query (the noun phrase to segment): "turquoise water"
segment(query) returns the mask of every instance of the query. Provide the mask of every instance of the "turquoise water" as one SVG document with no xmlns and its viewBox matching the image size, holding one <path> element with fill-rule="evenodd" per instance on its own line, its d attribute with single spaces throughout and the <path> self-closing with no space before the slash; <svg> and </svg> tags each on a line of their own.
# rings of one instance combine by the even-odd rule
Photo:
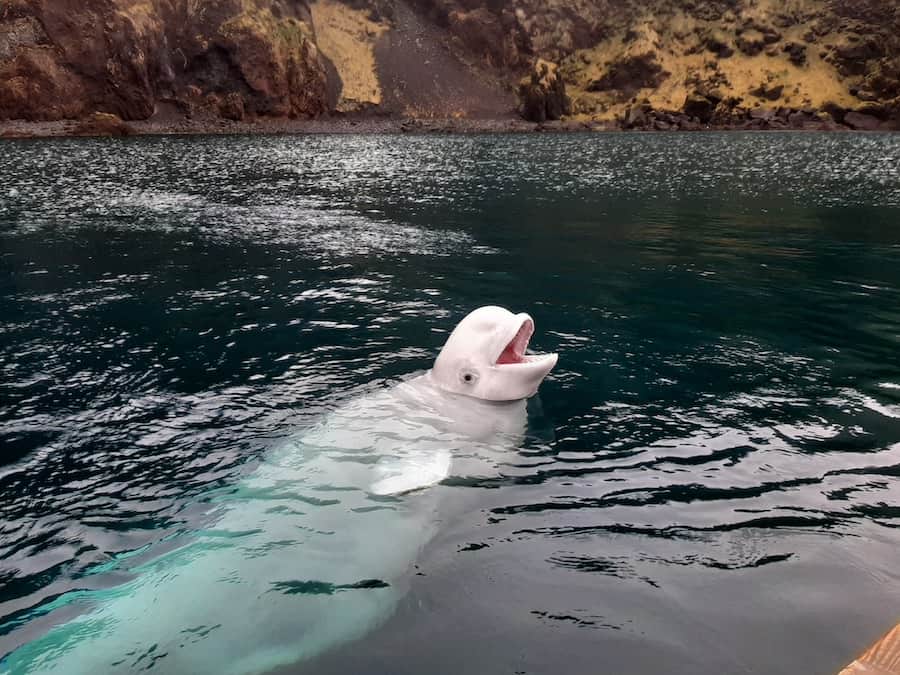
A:
<svg viewBox="0 0 900 675">
<path fill-rule="evenodd" d="M 476 305 L 494 303 L 533 314 L 535 349 L 560 352 L 560 363 L 529 406 L 529 432 L 493 474 L 473 474 L 463 461 L 434 492 L 433 536 L 411 555 L 396 608 L 367 632 L 279 673 L 596 673 L 832 673 L 897 620 L 900 579 L 900 135 L 802 134 L 269 137 L 7 141 L 0 152 L 0 654 L 34 642 L 140 576 L 122 561 L 146 566 L 209 523 L 208 496 L 248 477 L 271 450 L 350 402 L 428 367 L 455 322 Z M 170 672 L 163 657 L 153 672 Z"/>
</svg>

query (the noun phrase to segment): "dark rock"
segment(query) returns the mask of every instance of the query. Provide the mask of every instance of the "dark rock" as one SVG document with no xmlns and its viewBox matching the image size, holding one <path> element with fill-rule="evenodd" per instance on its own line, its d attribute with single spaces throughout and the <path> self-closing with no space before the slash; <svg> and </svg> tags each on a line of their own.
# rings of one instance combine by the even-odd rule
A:
<svg viewBox="0 0 900 675">
<path fill-rule="evenodd" d="M 217 94 L 211 92 L 203 96 L 199 89 L 195 92 L 191 91 L 191 95 L 190 98 L 196 100 L 202 98 L 203 103 L 209 110 L 218 111 L 222 103 L 221 97 Z"/>
<path fill-rule="evenodd" d="M 828 102 L 822 105 L 822 111 L 828 114 L 835 122 L 842 123 L 847 112 L 847 110 L 841 106 L 833 102 Z"/>
<path fill-rule="evenodd" d="M 515 66 L 521 57 L 520 51 L 506 37 L 508 32 L 501 17 L 491 12 L 489 8 L 476 6 L 449 13 L 449 30 L 460 38 L 472 54 L 488 62 L 500 66 Z"/>
<path fill-rule="evenodd" d="M 846 113 L 843 119 L 843 123 L 855 130 L 872 131 L 879 130 L 882 126 L 882 121 L 874 116 L 854 111 Z"/>
<path fill-rule="evenodd" d="M 887 103 L 886 107 L 888 111 L 888 121 L 892 129 L 900 128 L 900 96 L 899 96 L 893 100 Z"/>
<path fill-rule="evenodd" d="M 696 93 L 699 96 L 706 98 L 717 105 L 723 100 L 724 96 L 718 89 L 703 85 L 697 86 Z"/>
<path fill-rule="evenodd" d="M 245 116 L 245 110 L 243 97 L 236 92 L 228 93 L 219 105 L 219 113 L 223 118 L 235 121 L 242 121 Z"/>
<path fill-rule="evenodd" d="M 705 21 L 718 21 L 722 19 L 725 12 L 729 6 L 733 6 L 734 3 L 729 0 L 722 1 L 720 0 L 705 0 L 695 1 L 690 0 L 684 3 L 686 8 L 690 9 L 692 14 L 698 18 Z"/>
<path fill-rule="evenodd" d="M 752 120 L 756 120 L 767 121 L 773 119 L 776 115 L 776 111 L 771 109 L 765 108 L 755 108 L 750 110 L 749 115 Z"/>
<path fill-rule="evenodd" d="M 766 44 L 761 35 L 750 37 L 742 35 L 737 38 L 736 44 L 739 50 L 743 53 L 749 56 L 754 56 L 759 54 L 765 48 Z"/>
<path fill-rule="evenodd" d="M 637 129 L 647 127 L 650 122 L 649 118 L 652 110 L 648 103 L 630 107 L 626 110 L 622 125 L 626 129 Z"/>
<path fill-rule="evenodd" d="M 695 117 L 702 123 L 708 123 L 712 118 L 717 105 L 717 102 L 698 92 L 687 95 L 683 108 L 684 113 L 690 117 Z"/>
<path fill-rule="evenodd" d="M 811 123 L 818 122 L 818 119 L 801 111 L 790 112 L 787 119 L 789 124 L 792 128 L 806 128 Z"/>
<path fill-rule="evenodd" d="M 802 44 L 794 42 L 789 42 L 783 46 L 783 51 L 788 54 L 790 61 L 796 65 L 801 66 L 805 64 L 807 60 L 806 46 Z"/>
<path fill-rule="evenodd" d="M 784 87 L 780 84 L 776 85 L 762 84 L 749 92 L 751 95 L 768 100 L 774 101 L 780 98 Z"/>
<path fill-rule="evenodd" d="M 748 21 L 738 32 L 738 38 L 736 42 L 738 49 L 749 56 L 754 56 L 762 52 L 767 46 L 776 44 L 781 40 L 781 36 L 773 27 L 753 21 Z"/>
<path fill-rule="evenodd" d="M 870 71 L 870 61 L 877 59 L 884 55 L 884 47 L 875 39 L 858 40 L 852 39 L 857 36 L 847 36 L 846 40 L 833 47 L 830 53 L 826 56 L 826 60 L 834 64 L 838 71 L 845 77 L 863 75 Z"/>
<path fill-rule="evenodd" d="M 530 76 L 520 84 L 519 95 L 522 102 L 521 114 L 527 120 L 540 123 L 545 121 L 558 119 L 564 115 L 570 113 L 571 103 L 566 93 L 564 80 L 559 76 L 557 65 L 538 58 L 535 63 Z"/>
<path fill-rule="evenodd" d="M 817 21 L 812 25 L 811 29 L 818 37 L 823 37 L 839 28 L 841 20 L 839 17 L 832 14 L 826 14 L 823 16 L 819 17 Z"/>
<path fill-rule="evenodd" d="M 867 103 L 867 104 L 860 106 L 856 109 L 856 112 L 866 115 L 871 116 L 883 121 L 889 117 L 889 106 L 879 103 Z"/>
<path fill-rule="evenodd" d="M 677 125 L 679 120 L 678 116 L 669 112 L 661 111 L 656 111 L 654 114 L 657 119 L 666 123 L 670 125 Z"/>
<path fill-rule="evenodd" d="M 630 56 L 608 64 L 605 74 L 587 85 L 586 90 L 591 92 L 612 91 L 618 91 L 625 100 L 641 89 L 658 87 L 669 75 L 657 61 L 655 53 L 649 52 L 636 56 Z"/>
<path fill-rule="evenodd" d="M 875 39 L 869 39 L 862 41 L 850 41 L 837 45 L 834 49 L 835 54 L 839 59 L 849 61 L 864 61 L 880 57 L 884 54 L 882 46 Z"/>
<path fill-rule="evenodd" d="M 723 33 L 719 31 L 715 31 L 704 36 L 703 41 L 703 46 L 709 51 L 715 54 L 720 58 L 729 58 L 734 54 L 734 50 L 727 41 Z"/>
<path fill-rule="evenodd" d="M 134 133 L 133 129 L 120 118 L 116 115 L 112 114 L 97 112 L 77 124 L 70 132 L 72 136 L 83 136 L 98 137 L 103 136 L 120 137 L 130 135 Z"/>
<path fill-rule="evenodd" d="M 885 59 L 877 64 L 867 76 L 865 82 L 865 88 L 878 96 L 882 100 L 892 99 L 900 97 L 900 55 L 893 58 Z"/>
<path fill-rule="evenodd" d="M 821 119 L 817 116 L 810 118 L 803 122 L 802 129 L 807 130 L 827 130 L 832 131 L 838 129 L 837 125 L 832 122 Z"/>
</svg>

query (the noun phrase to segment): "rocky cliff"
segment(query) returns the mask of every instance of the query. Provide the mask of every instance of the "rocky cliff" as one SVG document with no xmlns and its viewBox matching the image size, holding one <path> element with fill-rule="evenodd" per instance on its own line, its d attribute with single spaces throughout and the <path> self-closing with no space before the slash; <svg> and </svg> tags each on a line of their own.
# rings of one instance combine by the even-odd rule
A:
<svg viewBox="0 0 900 675">
<path fill-rule="evenodd" d="M 900 128 L 900 3 L 891 0 L 312 0 L 31 0 L 0 0 L 0 119 L 52 120 L 87 117 L 96 112 L 111 113 L 129 121 L 173 117 L 308 117 L 352 113 L 424 117 L 497 117 L 517 112 L 537 121 L 563 116 L 583 122 L 651 129 L 699 128 L 705 125 L 768 128 L 844 125 L 862 129 Z"/>
<path fill-rule="evenodd" d="M 615 122 L 628 128 L 698 128 L 705 125 L 768 128 L 798 127 L 840 124 L 863 129 L 900 128 L 900 4 L 895 0 L 510 0 L 422 0 L 421 5 L 435 23 L 446 27 L 458 43 L 484 63 L 523 71 L 538 58 L 558 63 L 574 119 Z"/>
<path fill-rule="evenodd" d="M 326 112 L 326 73 L 313 36 L 309 9 L 305 3 L 273 0 L 4 0 L 0 14 L 0 117 L 17 117 L 36 120 L 80 117 L 94 111 L 114 113 L 127 120 L 146 119 L 169 106 L 188 115 L 196 108 L 213 109 L 230 118 L 248 114 L 283 116 L 314 116 Z"/>
</svg>

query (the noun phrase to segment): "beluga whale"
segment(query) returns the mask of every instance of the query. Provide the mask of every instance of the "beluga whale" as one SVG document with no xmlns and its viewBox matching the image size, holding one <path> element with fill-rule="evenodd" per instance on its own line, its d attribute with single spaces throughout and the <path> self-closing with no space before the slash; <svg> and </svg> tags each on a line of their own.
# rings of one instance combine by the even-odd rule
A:
<svg viewBox="0 0 900 675">
<path fill-rule="evenodd" d="M 318 423 L 270 449 L 257 467 L 228 490 L 208 498 L 210 526 L 185 534 L 176 545 L 130 569 L 127 558 L 115 563 L 131 580 L 110 589 L 80 592 L 77 598 L 57 598 L 52 605 L 79 608 L 79 613 L 0 658 L 0 672 L 87 674 L 138 672 L 251 675 L 300 662 L 366 634 L 390 616 L 404 592 L 416 557 L 435 532 L 441 488 L 432 488 L 449 476 L 454 465 L 498 465 L 522 442 L 526 429 L 526 403 L 557 362 L 557 354 L 536 354 L 526 351 L 535 328 L 531 316 L 488 305 L 472 311 L 454 328 L 429 371 L 352 400 L 324 416 Z"/>
</svg>

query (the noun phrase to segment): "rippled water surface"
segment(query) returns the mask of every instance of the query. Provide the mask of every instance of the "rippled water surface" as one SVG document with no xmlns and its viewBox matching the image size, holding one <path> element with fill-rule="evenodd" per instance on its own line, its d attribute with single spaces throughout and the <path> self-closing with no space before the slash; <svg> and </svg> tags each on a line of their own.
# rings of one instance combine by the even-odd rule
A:
<svg viewBox="0 0 900 675">
<path fill-rule="evenodd" d="M 0 145 L 0 655 L 80 613 L 79 593 L 124 582 L 111 560 L 158 555 L 172 537 L 203 525 L 202 495 L 245 476 L 274 444 L 308 427 L 342 403 L 428 366 L 454 323 L 478 304 L 500 304 L 535 316 L 535 349 L 560 351 L 560 364 L 531 403 L 529 439 L 491 477 L 473 478 L 458 470 L 441 485 L 438 533 L 410 565 L 410 589 L 391 618 L 364 637 L 283 673 L 831 673 L 900 617 L 900 135 L 711 134 L 464 137 L 295 137 L 13 141 Z"/>
</svg>

